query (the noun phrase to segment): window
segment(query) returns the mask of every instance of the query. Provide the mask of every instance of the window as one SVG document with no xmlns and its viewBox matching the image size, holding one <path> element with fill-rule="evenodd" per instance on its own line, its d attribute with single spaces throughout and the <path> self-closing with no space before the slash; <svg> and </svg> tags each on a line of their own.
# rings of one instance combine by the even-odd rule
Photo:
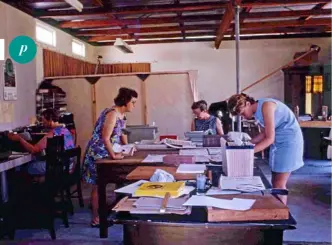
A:
<svg viewBox="0 0 332 245">
<path fill-rule="evenodd" d="M 81 42 L 76 40 L 72 40 L 72 52 L 77 55 L 85 57 L 85 44 Z"/>
<path fill-rule="evenodd" d="M 56 34 L 55 30 L 41 23 L 37 23 L 36 26 L 36 37 L 37 41 L 53 46 L 56 46 Z"/>
<path fill-rule="evenodd" d="M 322 93 L 323 91 L 323 77 L 321 76 L 314 76 L 313 83 L 313 93 Z"/>
<path fill-rule="evenodd" d="M 312 76 L 306 76 L 305 78 L 306 84 L 305 88 L 306 92 L 305 97 L 305 113 L 311 115 L 312 113 Z"/>
</svg>

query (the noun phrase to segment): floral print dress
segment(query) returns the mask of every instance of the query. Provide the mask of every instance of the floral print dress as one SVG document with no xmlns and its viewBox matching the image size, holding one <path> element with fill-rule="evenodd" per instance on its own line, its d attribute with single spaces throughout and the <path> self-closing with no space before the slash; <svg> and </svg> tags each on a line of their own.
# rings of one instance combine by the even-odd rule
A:
<svg viewBox="0 0 332 245">
<path fill-rule="evenodd" d="M 95 161 L 99 159 L 106 158 L 110 156 L 103 141 L 102 136 L 102 132 L 106 116 L 110 112 L 114 110 L 114 108 L 108 108 L 103 111 L 99 117 L 96 123 L 95 128 L 93 132 L 91 140 L 89 141 L 86 149 L 85 156 L 83 162 L 83 179 L 88 183 L 95 185 L 97 176 Z M 112 144 L 116 143 L 121 144 L 121 140 L 122 130 L 125 126 L 125 120 L 123 119 L 117 118 L 113 131 L 111 135 L 110 140 Z"/>
</svg>

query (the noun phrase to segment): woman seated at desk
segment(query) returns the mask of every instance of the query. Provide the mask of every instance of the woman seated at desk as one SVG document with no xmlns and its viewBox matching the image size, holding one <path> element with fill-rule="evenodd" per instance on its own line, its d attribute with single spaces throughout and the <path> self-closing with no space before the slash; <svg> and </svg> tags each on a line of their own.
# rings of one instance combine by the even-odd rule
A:
<svg viewBox="0 0 332 245">
<path fill-rule="evenodd" d="M 209 114 L 207 110 L 207 102 L 203 100 L 199 100 L 201 101 L 194 102 L 191 107 L 192 111 L 195 116 L 195 118 L 192 123 L 191 128 L 192 131 L 204 131 L 211 130 L 213 135 L 222 135 L 224 134 L 222 126 L 220 119 L 216 117 Z"/>
<path fill-rule="evenodd" d="M 87 146 L 85 156 L 83 163 L 83 179 L 88 183 L 93 185 L 91 193 L 92 213 L 91 227 L 99 227 L 98 206 L 98 197 L 96 181 L 97 175 L 95 161 L 99 159 L 110 157 L 112 159 L 122 159 L 123 157 L 122 153 L 115 153 L 113 149 L 113 144 L 128 144 L 126 136 L 122 134 L 122 131 L 125 127 L 125 112 L 131 112 L 135 106 L 138 95 L 136 91 L 128 88 L 120 88 L 117 96 L 114 100 L 115 106 L 105 109 L 101 114 L 96 122 L 92 137 Z"/>
<path fill-rule="evenodd" d="M 45 160 L 39 160 L 37 155 L 41 153 L 46 149 L 47 143 L 47 138 L 52 138 L 53 136 L 57 136 L 64 135 L 64 146 L 65 150 L 75 148 L 73 138 L 71 134 L 68 129 L 63 126 L 63 124 L 58 124 L 58 115 L 55 110 L 51 109 L 47 109 L 42 112 L 42 120 L 43 126 L 51 130 L 43 137 L 43 138 L 33 145 L 28 142 L 19 135 L 10 133 L 8 137 L 10 140 L 19 142 L 27 151 L 35 155 L 36 155 L 36 160 L 27 165 L 27 170 L 30 175 L 36 176 L 40 175 L 44 175 L 46 171 L 46 164 Z M 70 167 L 70 172 L 72 170 L 74 165 L 71 162 Z"/>
</svg>

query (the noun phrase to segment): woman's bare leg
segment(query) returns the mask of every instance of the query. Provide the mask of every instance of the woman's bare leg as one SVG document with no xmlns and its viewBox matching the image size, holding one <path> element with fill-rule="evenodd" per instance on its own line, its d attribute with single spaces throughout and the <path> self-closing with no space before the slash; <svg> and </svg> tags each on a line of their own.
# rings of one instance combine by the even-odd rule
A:
<svg viewBox="0 0 332 245">
<path fill-rule="evenodd" d="M 286 185 L 290 175 L 290 173 L 282 173 L 272 172 L 272 187 L 274 188 L 287 189 Z M 280 200 L 285 204 L 287 204 L 287 196 L 283 195 L 279 195 Z"/>
<path fill-rule="evenodd" d="M 99 223 L 98 206 L 98 191 L 97 185 L 93 185 L 92 188 L 91 193 L 91 197 L 92 213 L 92 223 L 97 224 Z"/>
</svg>

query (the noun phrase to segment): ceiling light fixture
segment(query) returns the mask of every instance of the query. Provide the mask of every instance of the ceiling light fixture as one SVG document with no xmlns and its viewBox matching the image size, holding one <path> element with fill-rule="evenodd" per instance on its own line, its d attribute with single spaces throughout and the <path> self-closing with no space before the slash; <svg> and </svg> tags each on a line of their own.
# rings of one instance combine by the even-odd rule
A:
<svg viewBox="0 0 332 245">
<path fill-rule="evenodd" d="M 80 1 L 76 0 L 65 0 L 65 2 L 66 2 L 77 10 L 77 11 L 82 12 L 83 8 L 83 5 Z"/>
</svg>

